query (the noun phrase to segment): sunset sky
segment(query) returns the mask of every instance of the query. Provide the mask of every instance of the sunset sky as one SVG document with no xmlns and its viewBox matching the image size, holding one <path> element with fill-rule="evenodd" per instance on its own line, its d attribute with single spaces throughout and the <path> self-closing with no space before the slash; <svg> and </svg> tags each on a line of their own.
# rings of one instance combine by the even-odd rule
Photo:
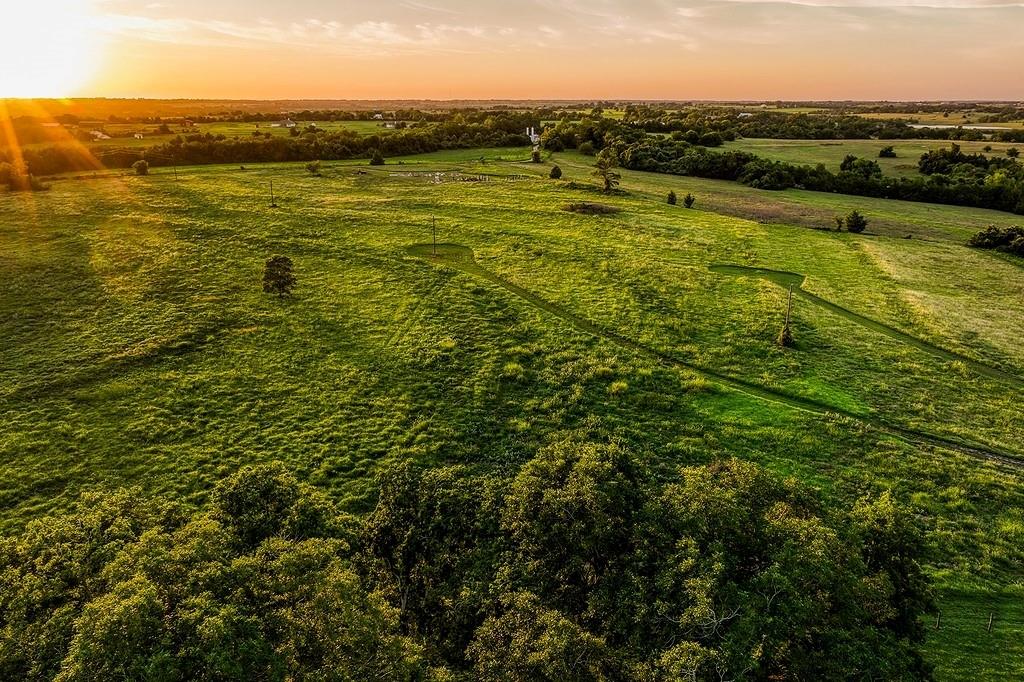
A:
<svg viewBox="0 0 1024 682">
<path fill-rule="evenodd" d="M 0 97 L 85 96 L 143 97 L 256 98 L 833 99 L 1024 99 L 1024 0 L 802 0 L 793 3 L 762 0 L 346 0 L 57 0 L 15 3 L 1 11 L 7 68 L 0 71 Z"/>
</svg>

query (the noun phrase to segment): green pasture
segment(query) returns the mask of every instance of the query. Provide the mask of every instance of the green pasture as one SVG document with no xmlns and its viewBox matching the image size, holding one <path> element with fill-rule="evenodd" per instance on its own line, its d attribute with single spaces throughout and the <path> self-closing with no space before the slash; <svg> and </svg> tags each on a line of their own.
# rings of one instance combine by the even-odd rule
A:
<svg viewBox="0 0 1024 682">
<path fill-rule="evenodd" d="M 663 468 L 736 455 L 806 481 L 837 505 L 890 489 L 929 529 L 929 569 L 936 579 L 942 616 L 927 645 L 941 680 L 994 680 L 1024 675 L 1024 556 L 1023 405 L 1023 263 L 964 247 L 965 237 L 989 224 L 1012 224 L 1020 218 L 989 211 L 794 191 L 764 192 L 733 183 L 623 171 L 623 193 L 607 197 L 592 188 L 591 157 L 563 153 L 531 165 L 528 149 L 451 151 L 396 160 L 372 169 L 363 162 L 324 163 L 320 178 L 289 164 L 153 170 L 151 175 L 55 180 L 49 193 L 0 194 L 0 341 L 5 361 L 0 367 L 0 527 L 10 531 L 94 488 L 127 485 L 201 504 L 215 483 L 245 463 L 280 460 L 355 514 L 372 508 L 373 477 L 385 463 L 410 459 L 429 465 L 461 463 L 495 473 L 512 472 L 539 447 L 569 430 L 585 429 L 622 442 Z M 261 291 L 262 264 L 275 253 L 293 258 L 299 283 L 293 298 L 280 300 Z M 855 207 L 872 221 L 863 236 L 818 229 Z M 774 344 L 786 312 L 787 286 L 799 283 L 792 317 L 796 348 L 784 351 Z M 585 216 L 563 210 L 573 201 L 596 201 L 621 209 L 615 215 Z M 693 210 L 665 203 L 669 189 L 698 198 Z M 551 162 L 562 166 L 563 181 L 548 180 Z M 436 221 L 440 253 L 434 256 L 431 223 Z M 279 208 L 268 206 L 272 179 Z"/>
<path fill-rule="evenodd" d="M 823 164 L 831 171 L 838 172 L 840 164 L 848 154 L 877 161 L 886 175 L 920 177 L 917 164 L 923 153 L 943 148 L 949 148 L 953 142 L 942 140 L 794 140 L 746 138 L 724 144 L 723 149 L 749 152 L 771 160 L 800 165 L 814 165 Z M 993 156 L 1004 156 L 1007 148 L 1023 146 L 1008 143 L 956 141 L 965 153 L 978 153 Z M 897 158 L 878 158 L 879 151 L 885 146 L 893 146 Z M 985 147 L 992 147 L 990 152 L 985 152 Z"/>
</svg>

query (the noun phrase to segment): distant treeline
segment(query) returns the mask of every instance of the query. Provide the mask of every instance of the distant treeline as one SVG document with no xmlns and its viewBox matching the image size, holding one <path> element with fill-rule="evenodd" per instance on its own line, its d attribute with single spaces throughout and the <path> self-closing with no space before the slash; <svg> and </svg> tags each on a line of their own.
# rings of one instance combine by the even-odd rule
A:
<svg viewBox="0 0 1024 682">
<path fill-rule="evenodd" d="M 377 152 L 390 156 L 418 154 L 442 150 L 484 147 L 521 147 L 531 143 L 525 132 L 529 126 L 539 128 L 541 123 L 534 112 L 492 112 L 487 115 L 467 117 L 457 113 L 444 121 L 427 126 L 406 128 L 377 135 L 363 136 L 348 130 L 326 131 L 310 127 L 296 130 L 291 138 L 258 133 L 243 138 L 200 133 L 180 135 L 167 142 L 149 147 L 112 147 L 98 146 L 85 149 L 80 145 L 68 143 L 26 148 L 20 153 L 27 172 L 39 176 L 95 170 L 98 162 L 107 168 L 127 168 L 143 158 L 152 166 L 333 160 L 368 158 Z M 0 149 L 0 163 L 14 164 L 12 151 Z"/>
<path fill-rule="evenodd" d="M 961 127 L 937 128 L 916 128 L 906 119 L 872 119 L 850 114 L 828 112 L 800 113 L 754 110 L 745 112 L 732 107 L 705 107 L 676 111 L 641 105 L 628 105 L 622 122 L 650 133 L 681 133 L 691 137 L 716 133 L 726 142 L 739 137 L 781 139 L 913 139 L 988 140 L 1006 142 L 1024 142 L 1024 130 L 1009 130 L 995 131 Z M 1009 115 L 1024 113 L 1011 108 Z"/>
<path fill-rule="evenodd" d="M 616 141 L 612 143 L 622 166 L 630 169 L 738 181 L 753 187 L 769 190 L 795 188 L 883 198 L 987 208 L 1024 214 L 1024 165 L 1010 158 L 988 158 L 982 155 L 964 155 L 955 143 L 951 149 L 926 153 L 918 164 L 923 177 L 912 178 L 884 176 L 876 161 L 849 157 L 843 163 L 839 172 L 832 172 L 823 165 L 812 166 L 770 161 L 749 153 L 737 151 L 717 152 L 682 141 L 648 139 L 640 142 Z"/>
</svg>

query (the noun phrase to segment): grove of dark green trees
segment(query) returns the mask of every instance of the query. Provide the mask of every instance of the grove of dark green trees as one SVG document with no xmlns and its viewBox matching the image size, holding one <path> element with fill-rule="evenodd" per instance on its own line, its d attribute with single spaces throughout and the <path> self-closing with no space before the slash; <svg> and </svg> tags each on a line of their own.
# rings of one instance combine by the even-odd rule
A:
<svg viewBox="0 0 1024 682">
<path fill-rule="evenodd" d="M 200 510 L 126 490 L 84 496 L 75 510 L 38 519 L 22 531 L 0 539 L 0 678 L 15 680 L 718 680 L 722 679 L 923 680 L 931 676 L 917 649 L 925 634 L 920 617 L 932 608 L 929 584 L 919 564 L 923 541 L 911 518 L 886 495 L 838 509 L 825 507 L 811 490 L 749 463 L 729 459 L 655 475 L 641 459 L 614 443 L 571 435 L 540 450 L 511 477 L 460 466 L 425 468 L 406 462 L 380 474 L 376 507 L 361 518 L 337 511 L 326 497 L 275 464 L 248 467 L 221 481 Z"/>
</svg>

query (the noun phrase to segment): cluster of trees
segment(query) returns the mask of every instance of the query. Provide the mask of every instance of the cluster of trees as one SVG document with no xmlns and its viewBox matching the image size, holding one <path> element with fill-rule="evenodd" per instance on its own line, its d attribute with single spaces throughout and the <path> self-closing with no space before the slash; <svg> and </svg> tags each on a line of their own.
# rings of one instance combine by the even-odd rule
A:
<svg viewBox="0 0 1024 682">
<path fill-rule="evenodd" d="M 1024 228 L 1017 226 L 1003 228 L 992 226 L 976 234 L 969 240 L 968 245 L 972 247 L 984 249 L 993 249 L 1024 257 Z"/>
<path fill-rule="evenodd" d="M 373 157 L 376 153 L 389 156 L 416 154 L 448 149 L 486 147 L 524 146 L 530 143 L 524 132 L 532 120 L 535 127 L 539 125 L 532 114 L 510 112 L 489 114 L 477 122 L 457 113 L 443 122 L 424 127 L 407 128 L 378 135 L 362 136 L 350 130 L 325 131 L 309 127 L 292 137 L 256 136 L 233 138 L 217 135 L 199 133 L 176 137 L 169 142 L 145 148 L 99 146 L 86 151 L 79 145 L 61 144 L 23 149 L 24 164 L 32 174 L 42 176 L 65 172 L 94 170 L 99 160 L 107 168 L 128 168 L 143 158 L 151 166 L 222 163 L 245 163 L 332 160 Z M 10 150 L 0 150 L 0 162 L 10 161 Z"/>
<path fill-rule="evenodd" d="M 887 495 L 831 512 L 792 480 L 781 480 L 754 465 L 729 459 L 656 477 L 643 461 L 617 445 L 572 437 L 543 448 L 511 478 L 484 475 L 464 467 L 422 469 L 407 463 L 390 469 L 380 478 L 378 506 L 362 519 L 340 513 L 318 492 L 300 484 L 278 464 L 249 467 L 218 484 L 209 507 L 198 513 L 130 491 L 84 497 L 77 511 L 37 520 L 19 534 L 0 539 L 0 678 L 30 680 L 162 679 L 511 680 L 930 679 L 917 647 L 925 634 L 919 617 L 932 608 L 929 584 L 918 563 L 923 541 L 910 519 Z"/>
<path fill-rule="evenodd" d="M 988 208 L 1024 214 L 1024 165 L 1010 158 L 984 159 L 983 166 L 959 159 L 959 150 L 943 152 L 947 156 L 952 155 L 953 162 L 947 164 L 932 152 L 923 157 L 921 169 L 925 177 L 913 178 L 883 176 L 877 161 L 847 156 L 837 174 L 828 170 L 824 165 L 804 166 L 770 161 L 749 153 L 737 151 L 719 152 L 675 140 L 646 138 L 641 141 L 611 139 L 608 143 L 617 153 L 622 166 L 629 169 L 738 181 L 760 189 L 780 190 L 794 187 L 847 194 Z M 980 155 L 961 155 L 968 160 Z"/>
</svg>

